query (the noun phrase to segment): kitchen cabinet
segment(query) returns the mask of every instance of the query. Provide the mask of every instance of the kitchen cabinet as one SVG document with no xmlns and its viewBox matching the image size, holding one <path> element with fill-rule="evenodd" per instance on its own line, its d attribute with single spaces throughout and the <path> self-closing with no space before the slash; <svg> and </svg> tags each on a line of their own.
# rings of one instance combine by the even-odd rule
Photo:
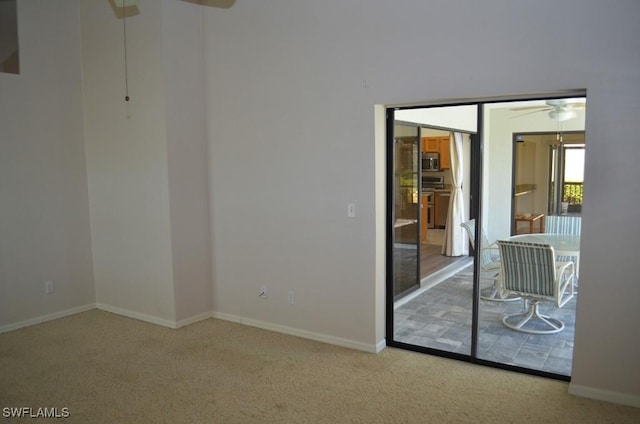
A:
<svg viewBox="0 0 640 424">
<path fill-rule="evenodd" d="M 439 153 L 440 159 L 440 170 L 450 169 L 450 157 L 449 136 L 440 136 L 438 137 L 422 137 L 421 142 L 421 146 L 422 152 L 435 152 Z"/>
<path fill-rule="evenodd" d="M 442 137 L 422 137 L 421 143 L 423 152 L 439 152 L 440 150 L 440 138 Z"/>
<path fill-rule="evenodd" d="M 440 170 L 450 169 L 450 150 L 449 137 L 442 137 L 445 139 L 440 141 Z"/>
</svg>

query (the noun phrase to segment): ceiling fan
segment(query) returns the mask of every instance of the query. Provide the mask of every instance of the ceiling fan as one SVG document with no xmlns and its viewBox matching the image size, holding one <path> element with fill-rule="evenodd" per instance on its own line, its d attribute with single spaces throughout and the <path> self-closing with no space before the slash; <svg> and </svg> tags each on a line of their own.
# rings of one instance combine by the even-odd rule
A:
<svg viewBox="0 0 640 424">
<path fill-rule="evenodd" d="M 585 99 L 554 99 L 550 100 L 546 100 L 544 105 L 512 108 L 508 110 L 515 111 L 532 110 L 530 112 L 515 116 L 517 117 L 540 112 L 547 112 L 549 118 L 560 122 L 575 118 L 577 114 L 576 110 L 585 109 L 586 107 Z"/>
</svg>

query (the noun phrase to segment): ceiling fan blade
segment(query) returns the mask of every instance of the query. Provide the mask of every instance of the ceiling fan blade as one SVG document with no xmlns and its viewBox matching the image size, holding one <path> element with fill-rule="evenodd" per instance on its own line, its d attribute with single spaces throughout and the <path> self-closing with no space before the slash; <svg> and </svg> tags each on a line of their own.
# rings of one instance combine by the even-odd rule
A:
<svg viewBox="0 0 640 424">
<path fill-rule="evenodd" d="M 541 106 L 537 105 L 539 106 L 531 106 L 521 107 L 511 108 L 508 110 L 513 111 L 530 110 L 534 109 L 545 110 L 551 109 L 547 106 Z"/>
<path fill-rule="evenodd" d="M 586 103 L 574 102 L 570 103 L 567 103 L 566 106 L 567 107 L 575 109 L 586 109 Z"/>
<path fill-rule="evenodd" d="M 511 117 L 510 119 L 518 118 L 524 116 L 542 112 L 546 112 L 550 109 L 546 108 L 541 109 L 529 112 L 516 115 Z"/>
<path fill-rule="evenodd" d="M 552 99 L 546 101 L 546 104 L 553 108 L 584 108 L 586 103 L 585 99 Z"/>
</svg>

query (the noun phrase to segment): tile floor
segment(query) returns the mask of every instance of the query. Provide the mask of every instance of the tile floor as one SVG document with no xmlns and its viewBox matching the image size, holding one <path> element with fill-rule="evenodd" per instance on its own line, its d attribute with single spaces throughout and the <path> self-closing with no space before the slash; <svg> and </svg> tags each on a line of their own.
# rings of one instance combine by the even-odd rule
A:
<svg viewBox="0 0 640 424">
<path fill-rule="evenodd" d="M 564 331 L 550 335 L 535 335 L 511 330 L 502 323 L 503 314 L 520 312 L 524 306 L 524 301 L 502 302 L 480 301 L 478 354 L 479 358 L 496 362 L 520 366 L 567 376 L 571 374 L 575 319 L 575 308 L 576 296 L 560 309 L 546 302 L 540 304 L 541 313 L 557 318 L 565 323 Z M 427 290 L 420 290 L 409 300 L 397 302 L 394 314 L 395 327 L 394 332 L 396 341 L 470 355 L 471 329 L 472 290 L 473 267 L 467 266 L 459 272 Z"/>
</svg>

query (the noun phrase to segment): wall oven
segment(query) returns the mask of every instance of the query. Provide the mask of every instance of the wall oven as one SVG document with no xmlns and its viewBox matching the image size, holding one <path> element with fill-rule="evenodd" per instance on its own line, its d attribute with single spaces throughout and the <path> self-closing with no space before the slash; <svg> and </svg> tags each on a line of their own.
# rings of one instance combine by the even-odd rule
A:
<svg viewBox="0 0 640 424">
<path fill-rule="evenodd" d="M 427 224 L 427 228 L 435 228 L 435 218 L 434 199 L 435 195 L 433 190 L 423 190 L 423 195 L 426 195 L 427 199 L 426 205 L 427 211 L 426 216 Z"/>
<path fill-rule="evenodd" d="M 427 223 L 427 228 L 435 228 L 435 189 L 444 189 L 444 180 L 443 176 L 426 173 L 421 177 L 421 187 L 422 195 L 427 197 L 427 211 L 426 215 Z"/>
</svg>

